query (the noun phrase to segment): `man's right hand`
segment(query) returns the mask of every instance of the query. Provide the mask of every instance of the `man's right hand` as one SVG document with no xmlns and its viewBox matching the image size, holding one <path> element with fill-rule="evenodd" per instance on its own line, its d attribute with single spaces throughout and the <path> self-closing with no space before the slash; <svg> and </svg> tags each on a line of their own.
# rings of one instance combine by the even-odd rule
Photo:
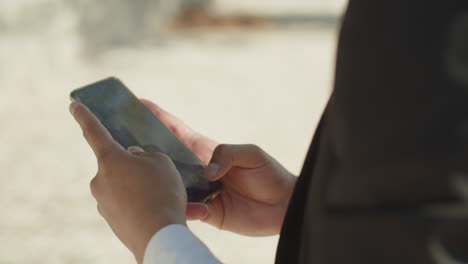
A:
<svg viewBox="0 0 468 264">
<path fill-rule="evenodd" d="M 274 235 L 280 232 L 283 221 L 295 183 L 296 178 L 263 150 L 254 145 L 219 145 L 214 141 L 192 130 L 181 121 L 150 101 L 141 100 L 153 113 L 159 119 L 188 147 L 204 162 L 209 163 L 205 173 L 210 181 L 221 180 L 223 184 L 222 192 L 207 204 L 189 203 L 186 214 L 189 220 L 200 220 L 222 229 L 250 236 L 263 236 Z"/>
</svg>

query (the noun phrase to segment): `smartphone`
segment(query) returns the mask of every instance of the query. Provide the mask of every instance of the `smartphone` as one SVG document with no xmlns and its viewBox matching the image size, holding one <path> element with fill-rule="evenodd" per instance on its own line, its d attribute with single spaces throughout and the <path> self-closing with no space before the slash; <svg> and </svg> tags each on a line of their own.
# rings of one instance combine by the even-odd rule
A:
<svg viewBox="0 0 468 264">
<path fill-rule="evenodd" d="M 113 77 L 108 78 L 75 90 L 71 92 L 71 99 L 85 105 L 97 117 L 110 133 L 116 141 L 126 149 L 131 146 L 139 146 L 147 152 L 160 152 L 169 156 L 173 161 L 181 176 L 186 189 L 189 202 L 206 202 L 213 198 L 219 193 L 221 186 L 219 181 L 213 182 L 209 182 L 203 174 L 205 165 L 159 120 L 140 101 L 121 81 Z"/>
</svg>

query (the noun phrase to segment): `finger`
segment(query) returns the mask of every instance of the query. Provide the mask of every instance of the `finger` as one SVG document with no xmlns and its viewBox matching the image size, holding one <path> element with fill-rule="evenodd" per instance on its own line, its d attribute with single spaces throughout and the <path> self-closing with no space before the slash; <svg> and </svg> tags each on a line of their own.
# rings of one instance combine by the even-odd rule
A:
<svg viewBox="0 0 468 264">
<path fill-rule="evenodd" d="M 205 171 L 205 174 L 210 181 L 215 181 L 221 178 L 233 167 L 240 167 L 246 169 L 254 169 L 262 167 L 267 164 L 270 158 L 262 149 L 254 145 L 229 145 L 221 144 L 216 147 L 211 160 Z"/>
<path fill-rule="evenodd" d="M 140 99 L 143 104 L 152 112 L 154 116 L 160 120 L 178 139 L 194 153 L 197 155 L 200 160 L 206 164 L 211 158 L 213 151 L 218 144 L 217 142 L 206 137 L 194 131 L 183 122 L 179 119 L 166 111 L 157 105 L 150 101 L 145 99 Z"/>
<path fill-rule="evenodd" d="M 140 99 L 141 101 L 153 114 L 156 117 L 178 137 L 183 143 L 189 142 L 192 135 L 195 132 L 179 119 L 163 109 L 154 103 L 148 100 L 144 99 Z"/>
<path fill-rule="evenodd" d="M 137 155 L 142 154 L 140 153 L 145 153 L 145 152 L 141 147 L 135 146 L 129 146 L 127 150 L 132 154 Z"/>
<path fill-rule="evenodd" d="M 103 218 L 104 216 L 101 208 L 98 203 L 97 208 L 97 210 L 99 214 L 100 214 Z"/>
<path fill-rule="evenodd" d="M 201 221 L 216 227 L 220 229 L 223 229 L 223 227 L 225 219 L 225 211 L 226 205 L 224 201 L 221 196 L 217 196 L 217 197 L 211 200 L 210 201 L 207 205 L 208 210 L 208 214 L 203 218 L 200 219 Z"/>
<path fill-rule="evenodd" d="M 170 160 L 172 164 L 172 160 L 165 154 L 161 152 L 146 152 L 141 148 L 136 146 L 132 146 L 128 148 L 128 151 L 133 155 L 138 157 L 142 157 L 155 159 L 160 160 Z"/>
<path fill-rule="evenodd" d="M 98 189 L 97 182 L 98 180 L 97 176 L 93 178 L 90 183 L 90 189 L 91 193 L 96 200 L 97 198 L 98 193 Z"/>
<path fill-rule="evenodd" d="M 99 161 L 108 155 L 114 152 L 123 149 L 118 143 L 114 141 L 111 135 L 98 119 L 85 106 L 80 103 L 76 102 L 72 102 L 70 105 L 70 111 L 80 126 L 83 132 L 85 138 L 90 146 L 93 150 L 96 156 Z"/>
<path fill-rule="evenodd" d="M 208 215 L 208 207 L 206 204 L 202 203 L 188 203 L 186 211 L 186 214 L 187 220 L 193 221 L 194 220 L 201 220 L 207 217 Z"/>
</svg>

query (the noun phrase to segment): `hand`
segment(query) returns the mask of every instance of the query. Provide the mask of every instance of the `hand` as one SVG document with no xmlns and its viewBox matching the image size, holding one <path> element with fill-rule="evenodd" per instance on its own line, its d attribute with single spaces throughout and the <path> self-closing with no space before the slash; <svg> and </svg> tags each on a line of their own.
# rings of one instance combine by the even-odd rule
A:
<svg viewBox="0 0 468 264">
<path fill-rule="evenodd" d="M 166 225 L 175 224 L 186 224 L 185 212 L 187 204 L 187 199 L 185 190 L 181 177 L 170 158 L 160 153 L 146 153 L 138 147 L 130 147 L 128 151 L 124 149 L 118 144 L 95 116 L 84 106 L 75 102 L 70 105 L 70 110 L 82 129 L 85 137 L 95 154 L 98 162 L 98 172 L 91 182 L 91 191 L 98 204 L 98 211 L 102 215 L 118 238 L 131 250 L 138 262 L 142 262 L 147 243 L 155 233 Z"/>
<path fill-rule="evenodd" d="M 192 130 L 182 122 L 150 101 L 141 100 L 153 113 L 159 119 L 188 147 L 206 164 L 210 160 L 206 173 L 211 181 L 221 179 L 223 186 L 221 193 L 213 200 L 206 204 L 192 203 L 188 204 L 187 213 L 188 220 L 201 220 L 222 229 L 231 231 L 241 234 L 253 236 L 263 236 L 279 234 L 294 186 L 296 178 L 271 157 L 257 146 L 251 145 L 219 145 L 214 141 Z"/>
</svg>

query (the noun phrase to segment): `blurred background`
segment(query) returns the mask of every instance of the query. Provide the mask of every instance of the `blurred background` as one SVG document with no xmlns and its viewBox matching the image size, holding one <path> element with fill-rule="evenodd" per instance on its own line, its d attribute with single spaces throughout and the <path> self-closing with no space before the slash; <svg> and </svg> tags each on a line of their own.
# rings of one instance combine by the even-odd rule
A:
<svg viewBox="0 0 468 264">
<path fill-rule="evenodd" d="M 96 172 L 95 158 L 68 112 L 68 94 L 73 89 L 109 76 L 117 76 L 138 95 L 152 100 L 179 117 L 195 129 L 223 143 L 255 143 L 263 148 L 293 172 L 298 174 L 313 133 L 332 86 L 336 43 L 339 24 L 346 2 L 342 0 L 38 0 L 0 0 L 0 146 L 0 263 L 61 263 L 134 263 L 133 257 L 115 237 L 96 211 L 96 204 L 89 192 L 89 182 Z M 205 224 L 193 222 L 190 227 L 224 263 L 273 263 L 278 237 L 250 238 L 215 229 Z"/>
</svg>

